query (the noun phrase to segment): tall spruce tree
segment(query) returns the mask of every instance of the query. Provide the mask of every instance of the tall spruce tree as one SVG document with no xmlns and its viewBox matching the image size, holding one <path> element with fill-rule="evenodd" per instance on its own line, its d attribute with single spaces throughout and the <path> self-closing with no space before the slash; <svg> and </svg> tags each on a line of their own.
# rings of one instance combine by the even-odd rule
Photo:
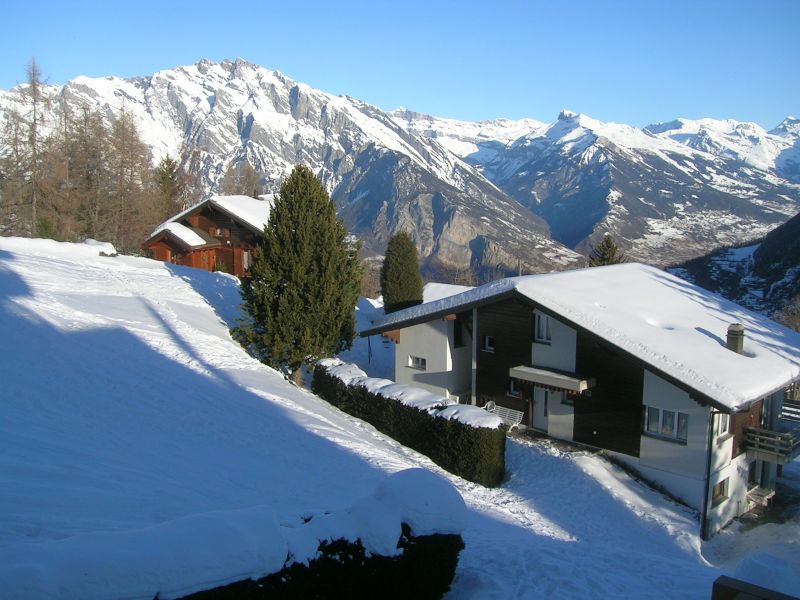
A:
<svg viewBox="0 0 800 600">
<path fill-rule="evenodd" d="M 179 167 L 178 163 L 170 156 L 165 156 L 160 161 L 154 173 L 155 182 L 158 192 L 158 198 L 156 204 L 156 209 L 159 213 L 160 220 L 163 221 L 180 211 L 186 184 Z"/>
<path fill-rule="evenodd" d="M 592 248 L 589 258 L 589 266 L 593 267 L 617 264 L 626 262 L 626 258 L 623 253 L 619 250 L 613 238 L 610 234 L 606 233 L 600 243 Z"/>
<path fill-rule="evenodd" d="M 253 345 L 263 361 L 273 367 L 289 369 L 295 382 L 299 379 L 301 365 L 349 348 L 355 333 L 354 310 L 358 298 L 361 270 L 357 255 L 359 246 L 350 240 L 343 222 L 336 216 L 336 208 L 321 183 L 307 167 L 297 166 L 283 184 L 277 197 L 251 269 L 251 278 L 243 287 L 244 307 L 252 318 L 252 324 L 244 325 L 237 330 L 245 342 Z"/>
<path fill-rule="evenodd" d="M 388 243 L 385 257 L 381 271 L 380 280 L 385 312 L 390 313 L 422 302 L 422 283 L 420 275 L 417 249 L 410 235 L 405 232 L 399 232 L 391 237 Z"/>
</svg>

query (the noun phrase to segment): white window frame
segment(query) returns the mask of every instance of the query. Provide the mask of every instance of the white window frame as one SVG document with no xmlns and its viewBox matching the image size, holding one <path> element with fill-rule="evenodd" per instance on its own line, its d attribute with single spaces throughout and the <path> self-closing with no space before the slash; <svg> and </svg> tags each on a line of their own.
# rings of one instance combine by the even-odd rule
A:
<svg viewBox="0 0 800 600">
<path fill-rule="evenodd" d="M 712 487 L 711 497 L 712 507 L 716 507 L 726 501 L 729 497 L 729 478 L 724 478 Z M 720 493 L 717 492 L 719 488 Z"/>
<path fill-rule="evenodd" d="M 645 418 L 643 432 L 646 435 L 669 441 L 673 441 L 677 443 L 686 444 L 688 436 L 688 424 L 689 414 L 672 409 L 668 409 L 645 405 Z M 685 423 L 686 437 L 679 437 L 680 425 L 682 419 Z M 656 430 L 651 429 L 651 416 L 656 416 L 657 426 Z M 670 429 L 670 419 L 671 421 L 671 432 Z"/>
<path fill-rule="evenodd" d="M 539 343 L 550 344 L 552 340 L 552 329 L 551 318 L 543 313 L 535 312 L 534 315 L 534 342 Z"/>
<path fill-rule="evenodd" d="M 515 378 L 509 378 L 509 382 L 507 394 L 508 396 L 516 398 L 521 398 L 521 391 Z"/>
<path fill-rule="evenodd" d="M 494 336 L 488 335 L 483 335 L 483 351 L 494 353 L 495 351 L 495 341 Z"/>
<path fill-rule="evenodd" d="M 408 363 L 408 367 L 414 369 L 418 370 L 423 371 L 427 370 L 427 360 L 425 357 L 421 357 L 409 355 Z"/>
<path fill-rule="evenodd" d="M 721 437 L 729 435 L 730 430 L 730 414 L 720 412 L 717 416 L 717 437 Z"/>
</svg>

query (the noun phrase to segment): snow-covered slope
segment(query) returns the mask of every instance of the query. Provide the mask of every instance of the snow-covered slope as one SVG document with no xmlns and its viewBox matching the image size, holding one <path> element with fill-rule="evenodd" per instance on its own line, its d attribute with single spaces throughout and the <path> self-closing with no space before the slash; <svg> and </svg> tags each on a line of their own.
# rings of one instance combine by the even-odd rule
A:
<svg viewBox="0 0 800 600">
<path fill-rule="evenodd" d="M 105 246 L 0 238 L 0 376 L 4 385 L 0 410 L 0 588 L 3 598 L 38 597 L 18 587 L 20 581 L 40 581 L 39 597 L 60 598 L 119 596 L 149 600 L 170 581 L 173 590 L 187 589 L 196 570 L 207 583 L 256 573 L 267 557 L 261 532 L 296 532 L 288 544 L 300 543 L 303 517 L 333 511 L 333 531 L 353 521 L 352 507 L 386 482 L 387 475 L 409 467 L 422 467 L 455 485 L 467 504 L 465 543 L 450 598 L 560 597 L 707 598 L 712 579 L 751 556 L 770 557 L 773 584 L 788 593 L 800 594 L 796 545 L 800 524 L 796 515 L 785 523 L 739 534 L 730 529 L 707 544 L 699 542 L 696 516 L 660 496 L 593 453 L 562 450 L 555 445 L 509 441 L 507 448 L 508 479 L 501 488 L 487 489 L 444 473 L 428 460 L 284 380 L 279 374 L 251 359 L 227 334 L 238 313 L 238 284 L 235 278 L 138 258 L 98 256 Z M 365 301 L 359 304 L 361 318 L 369 319 L 381 306 Z M 386 526 L 384 517 L 367 521 L 375 534 Z M 783 470 L 800 484 L 800 475 L 792 464 Z M 366 361 L 367 347 L 351 356 Z M 57 591 L 63 581 L 79 587 Z M 454 507 L 443 493 L 441 506 Z M 392 352 L 392 345 L 371 352 Z"/>
<path fill-rule="evenodd" d="M 722 249 L 669 269 L 682 277 L 720 294 L 738 303 L 771 316 L 800 293 L 800 212 L 788 221 L 770 232 L 756 243 L 747 246 Z"/>
</svg>

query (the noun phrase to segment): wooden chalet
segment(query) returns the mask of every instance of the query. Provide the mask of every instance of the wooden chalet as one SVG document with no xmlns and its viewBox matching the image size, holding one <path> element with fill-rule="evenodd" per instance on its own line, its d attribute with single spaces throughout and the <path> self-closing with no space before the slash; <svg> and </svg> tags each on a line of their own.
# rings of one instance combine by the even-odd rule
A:
<svg viewBox="0 0 800 600">
<path fill-rule="evenodd" d="M 191 207 L 158 226 L 142 246 L 154 259 L 211 271 L 222 271 L 241 277 L 248 277 L 254 250 L 268 220 L 272 204 L 272 196 L 263 196 L 257 199 L 246 196 L 213 196 Z"/>
</svg>

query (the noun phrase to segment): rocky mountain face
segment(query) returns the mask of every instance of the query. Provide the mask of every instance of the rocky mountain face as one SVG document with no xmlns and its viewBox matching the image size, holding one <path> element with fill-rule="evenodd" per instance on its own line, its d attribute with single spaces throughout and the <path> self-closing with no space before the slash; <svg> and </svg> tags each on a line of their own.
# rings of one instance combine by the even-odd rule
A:
<svg viewBox="0 0 800 600">
<path fill-rule="evenodd" d="M 790 117 L 769 134 L 756 124 L 706 119 L 695 121 L 683 119 L 642 129 L 599 121 L 564 110 L 552 125 L 534 124 L 529 132 L 510 142 L 499 134 L 496 145 L 482 135 L 454 135 L 452 123 L 416 115 L 411 119 L 402 114 L 400 121 L 411 132 L 427 124 L 427 134 L 458 153 L 466 161 L 476 166 L 486 177 L 548 223 L 553 238 L 584 253 L 610 231 L 622 249 L 634 259 L 662 266 L 703 254 L 715 248 L 757 239 L 798 211 L 800 207 L 800 188 L 797 177 L 800 163 L 800 128 L 797 120 Z M 500 133 L 514 130 L 509 123 Z M 461 132 L 473 133 L 467 126 Z"/>
<path fill-rule="evenodd" d="M 227 168 L 248 162 L 259 173 L 264 192 L 274 192 L 295 164 L 302 163 L 313 169 L 328 188 L 350 230 L 363 240 L 368 252 L 381 254 L 390 235 L 405 228 L 414 236 L 426 265 L 493 272 L 558 270 L 582 265 L 588 248 L 609 231 L 630 257 L 661 266 L 700 256 L 717 247 L 735 245 L 759 238 L 800 210 L 800 121 L 790 118 L 769 133 L 753 123 L 682 119 L 642 129 L 600 121 L 565 111 L 551 125 L 529 119 L 468 122 L 438 118 L 401 109 L 390 113 L 348 97 L 334 96 L 241 60 L 217 63 L 206 61 L 134 79 L 79 77 L 62 86 L 45 89 L 51 101 L 46 121 L 57 125 L 60 112 L 78 114 L 83 106 L 100 109 L 110 117 L 124 110 L 134 118 L 156 161 L 166 154 L 178 158 L 186 170 L 198 173 L 205 193 L 216 193 Z M 0 121 L 13 96 L 21 91 L 0 92 Z"/>
<path fill-rule="evenodd" d="M 788 221 L 773 230 L 755 243 L 742 247 L 719 249 L 709 254 L 670 268 L 671 272 L 757 311 L 772 315 L 793 298 L 800 295 L 800 212 Z"/>
<path fill-rule="evenodd" d="M 296 163 L 304 163 L 318 174 L 336 202 L 350 230 L 364 241 L 367 251 L 382 254 L 389 236 L 400 229 L 410 231 L 426 264 L 485 270 L 514 270 L 520 265 L 527 271 L 557 270 L 582 264 L 583 257 L 550 238 L 547 224 L 487 180 L 480 172 L 431 138 L 407 132 L 383 111 L 355 99 L 330 95 L 293 81 L 279 73 L 239 60 L 220 63 L 205 61 L 135 79 L 78 77 L 61 87 L 47 87 L 51 109 L 45 120 L 57 124 L 60 111 L 69 110 L 76 115 L 82 106 L 98 108 L 110 116 L 124 110 L 134 117 L 144 141 L 153 149 L 155 159 L 168 155 L 179 158 L 184 167 L 199 174 L 206 192 L 215 193 L 228 167 L 248 161 L 258 172 L 265 192 L 274 192 Z M 18 91 L 0 93 L 0 111 Z"/>
</svg>

